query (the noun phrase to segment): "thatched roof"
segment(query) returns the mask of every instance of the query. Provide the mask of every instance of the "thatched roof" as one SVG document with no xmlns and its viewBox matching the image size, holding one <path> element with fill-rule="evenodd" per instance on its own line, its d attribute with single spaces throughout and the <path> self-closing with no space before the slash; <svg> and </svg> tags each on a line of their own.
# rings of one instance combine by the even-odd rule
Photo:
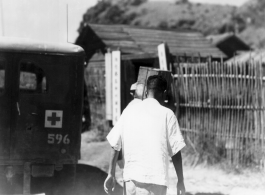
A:
<svg viewBox="0 0 265 195">
<path fill-rule="evenodd" d="M 227 56 L 217 48 L 199 32 L 192 31 L 188 30 L 183 31 L 155 29 L 139 27 L 124 25 L 111 25 L 93 24 L 89 24 L 85 26 L 77 39 L 76 44 L 82 46 L 85 50 L 89 58 L 96 52 L 100 50 L 104 54 L 108 48 L 115 50 L 119 48 L 123 54 L 144 54 L 157 53 L 157 47 L 160 43 L 165 42 L 168 44 L 170 52 L 174 55 L 185 55 L 192 56 L 190 55 L 206 57 L 210 56 L 214 58 L 225 57 Z"/>
</svg>

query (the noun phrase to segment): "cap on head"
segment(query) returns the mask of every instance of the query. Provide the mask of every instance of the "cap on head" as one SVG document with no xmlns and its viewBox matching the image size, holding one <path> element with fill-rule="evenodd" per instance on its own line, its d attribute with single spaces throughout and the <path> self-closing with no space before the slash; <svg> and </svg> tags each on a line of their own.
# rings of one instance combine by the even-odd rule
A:
<svg viewBox="0 0 265 195">
<path fill-rule="evenodd" d="M 135 91 L 136 90 L 137 82 L 133 84 L 132 84 L 130 88 L 130 91 Z"/>
</svg>

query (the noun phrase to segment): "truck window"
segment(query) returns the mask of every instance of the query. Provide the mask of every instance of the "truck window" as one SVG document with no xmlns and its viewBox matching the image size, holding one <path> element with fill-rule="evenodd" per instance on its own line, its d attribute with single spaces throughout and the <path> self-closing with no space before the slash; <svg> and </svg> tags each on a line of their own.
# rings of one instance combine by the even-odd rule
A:
<svg viewBox="0 0 265 195">
<path fill-rule="evenodd" d="M 22 61 L 20 65 L 20 79 L 19 88 L 21 93 L 47 93 L 47 84 L 46 77 L 44 72 L 40 67 L 36 66 L 33 62 L 27 61 Z"/>
<path fill-rule="evenodd" d="M 3 94 L 5 85 L 5 61 L 2 59 L 0 59 L 0 95 Z"/>
</svg>

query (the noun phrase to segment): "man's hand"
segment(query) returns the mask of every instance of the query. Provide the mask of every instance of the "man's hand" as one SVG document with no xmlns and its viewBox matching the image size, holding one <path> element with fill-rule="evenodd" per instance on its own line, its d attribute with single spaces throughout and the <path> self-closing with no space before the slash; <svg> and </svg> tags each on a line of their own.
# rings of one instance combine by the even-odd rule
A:
<svg viewBox="0 0 265 195">
<path fill-rule="evenodd" d="M 177 185 L 177 195 L 185 195 L 185 188 L 183 180 L 182 182 L 178 182 Z"/>
<path fill-rule="evenodd" d="M 114 177 L 110 175 L 108 175 L 104 183 L 104 189 L 107 194 L 109 194 L 114 191 L 116 183 L 115 177 Z"/>
</svg>

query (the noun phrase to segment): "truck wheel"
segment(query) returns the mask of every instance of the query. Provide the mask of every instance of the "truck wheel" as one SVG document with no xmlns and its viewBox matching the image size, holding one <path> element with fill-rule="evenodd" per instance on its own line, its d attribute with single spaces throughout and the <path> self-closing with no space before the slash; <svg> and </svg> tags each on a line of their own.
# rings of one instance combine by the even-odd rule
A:
<svg viewBox="0 0 265 195">
<path fill-rule="evenodd" d="M 53 195 L 70 195 L 75 194 L 74 191 L 75 182 L 76 172 L 76 165 L 64 165 L 62 170 L 54 172 L 54 176 L 53 181 L 54 179 L 53 186 Z"/>
</svg>

